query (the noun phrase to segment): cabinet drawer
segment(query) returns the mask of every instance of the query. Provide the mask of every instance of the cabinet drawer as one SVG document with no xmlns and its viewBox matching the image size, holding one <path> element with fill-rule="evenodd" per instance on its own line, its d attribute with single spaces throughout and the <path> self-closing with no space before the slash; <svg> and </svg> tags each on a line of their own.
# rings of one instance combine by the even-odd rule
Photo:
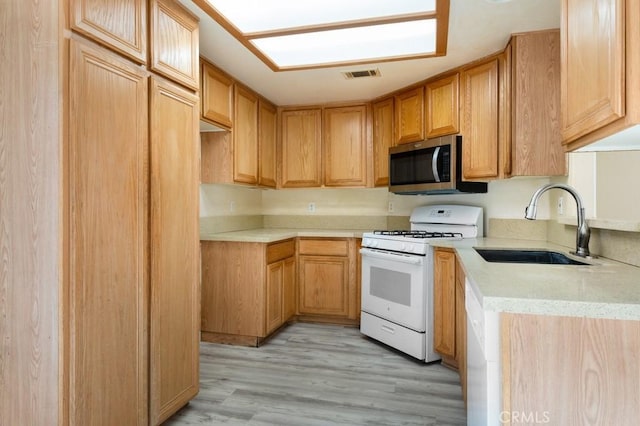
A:
<svg viewBox="0 0 640 426">
<path fill-rule="evenodd" d="M 268 245 L 267 250 L 267 264 L 270 264 L 279 260 L 294 256 L 295 252 L 295 244 L 294 240 L 288 240 Z"/>
<path fill-rule="evenodd" d="M 304 255 L 317 255 L 340 256 L 348 256 L 348 248 L 349 244 L 347 239 L 301 239 L 299 242 L 299 254 Z"/>
</svg>

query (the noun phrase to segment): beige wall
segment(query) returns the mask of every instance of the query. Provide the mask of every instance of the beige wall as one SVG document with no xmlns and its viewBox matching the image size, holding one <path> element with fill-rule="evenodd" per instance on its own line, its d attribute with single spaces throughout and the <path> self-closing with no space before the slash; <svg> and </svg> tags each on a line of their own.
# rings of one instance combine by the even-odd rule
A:
<svg viewBox="0 0 640 426">
<path fill-rule="evenodd" d="M 201 216 L 204 226 L 212 231 L 222 223 L 214 218 L 224 218 L 230 224 L 239 222 L 237 216 L 251 216 L 251 222 L 247 222 L 247 226 L 257 226 L 254 216 L 259 215 L 272 218 L 296 216 L 309 217 L 303 223 L 315 223 L 311 217 L 323 218 L 320 223 L 328 224 L 326 217 L 347 218 L 346 222 L 351 228 L 355 224 L 349 217 L 361 218 L 362 225 L 356 229 L 363 229 L 381 222 L 376 218 L 397 217 L 407 217 L 416 206 L 431 204 L 468 204 L 480 206 L 485 209 L 485 229 L 487 229 L 488 218 L 508 218 L 519 219 L 524 217 L 524 208 L 537 188 L 549 182 L 548 178 L 517 179 L 490 182 L 487 194 L 468 194 L 429 196 L 414 196 L 390 194 L 386 188 L 350 189 L 315 188 L 303 189 L 265 190 L 248 188 L 237 185 L 201 185 Z M 540 202 L 540 219 L 547 219 L 549 215 L 548 197 L 544 197 Z M 315 212 L 309 211 L 309 203 L 314 203 Z M 269 220 L 267 224 L 274 224 L 274 220 Z"/>
</svg>

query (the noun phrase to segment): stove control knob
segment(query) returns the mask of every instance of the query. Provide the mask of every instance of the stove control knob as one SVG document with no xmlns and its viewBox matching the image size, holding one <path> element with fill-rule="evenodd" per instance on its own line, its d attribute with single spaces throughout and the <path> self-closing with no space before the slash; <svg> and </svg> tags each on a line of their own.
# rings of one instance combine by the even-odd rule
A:
<svg viewBox="0 0 640 426">
<path fill-rule="evenodd" d="M 408 251 L 407 248 L 407 246 L 404 242 L 402 245 L 401 243 L 400 250 L 401 251 L 405 252 Z"/>
<path fill-rule="evenodd" d="M 403 251 L 406 251 L 407 253 L 411 253 L 415 250 L 414 249 L 413 245 L 409 244 L 406 248 L 403 248 Z"/>
<path fill-rule="evenodd" d="M 362 245 L 366 247 L 370 246 L 371 242 L 371 240 L 367 238 L 364 238 L 362 242 Z"/>
</svg>

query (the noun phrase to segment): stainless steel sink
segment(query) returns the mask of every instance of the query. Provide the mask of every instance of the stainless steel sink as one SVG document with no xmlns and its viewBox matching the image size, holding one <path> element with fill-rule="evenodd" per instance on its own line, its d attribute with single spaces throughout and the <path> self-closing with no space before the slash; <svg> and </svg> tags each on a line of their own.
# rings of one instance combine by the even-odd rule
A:
<svg viewBox="0 0 640 426">
<path fill-rule="evenodd" d="M 512 263 L 547 264 L 576 265 L 589 265 L 588 263 L 582 262 L 571 258 L 562 253 L 558 252 L 543 250 L 511 249 L 488 249 L 474 248 L 487 262 Z"/>
</svg>

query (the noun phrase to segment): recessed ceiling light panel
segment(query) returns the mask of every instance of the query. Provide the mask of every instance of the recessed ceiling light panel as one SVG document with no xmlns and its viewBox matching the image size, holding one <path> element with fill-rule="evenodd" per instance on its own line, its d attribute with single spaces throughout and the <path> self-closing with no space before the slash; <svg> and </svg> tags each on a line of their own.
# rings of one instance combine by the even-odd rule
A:
<svg viewBox="0 0 640 426">
<path fill-rule="evenodd" d="M 435 33 L 436 27 L 435 20 L 413 21 L 367 27 L 359 27 L 336 30 L 297 34 L 285 36 L 254 39 L 250 40 L 275 63 L 282 68 L 304 65 L 353 62 L 378 58 L 389 58 L 399 56 L 425 55 L 435 52 Z"/>
<path fill-rule="evenodd" d="M 320 25 L 337 22 L 345 22 L 366 19 L 374 19 L 388 16 L 426 13 L 435 11 L 435 0 L 348 0 L 253 0 L 206 0 L 239 29 L 242 33 L 253 33 L 288 28 Z"/>
<path fill-rule="evenodd" d="M 344 64 L 366 63 L 446 55 L 448 30 L 449 0 L 294 0 L 193 0 L 274 71 L 334 66 Z"/>
</svg>

